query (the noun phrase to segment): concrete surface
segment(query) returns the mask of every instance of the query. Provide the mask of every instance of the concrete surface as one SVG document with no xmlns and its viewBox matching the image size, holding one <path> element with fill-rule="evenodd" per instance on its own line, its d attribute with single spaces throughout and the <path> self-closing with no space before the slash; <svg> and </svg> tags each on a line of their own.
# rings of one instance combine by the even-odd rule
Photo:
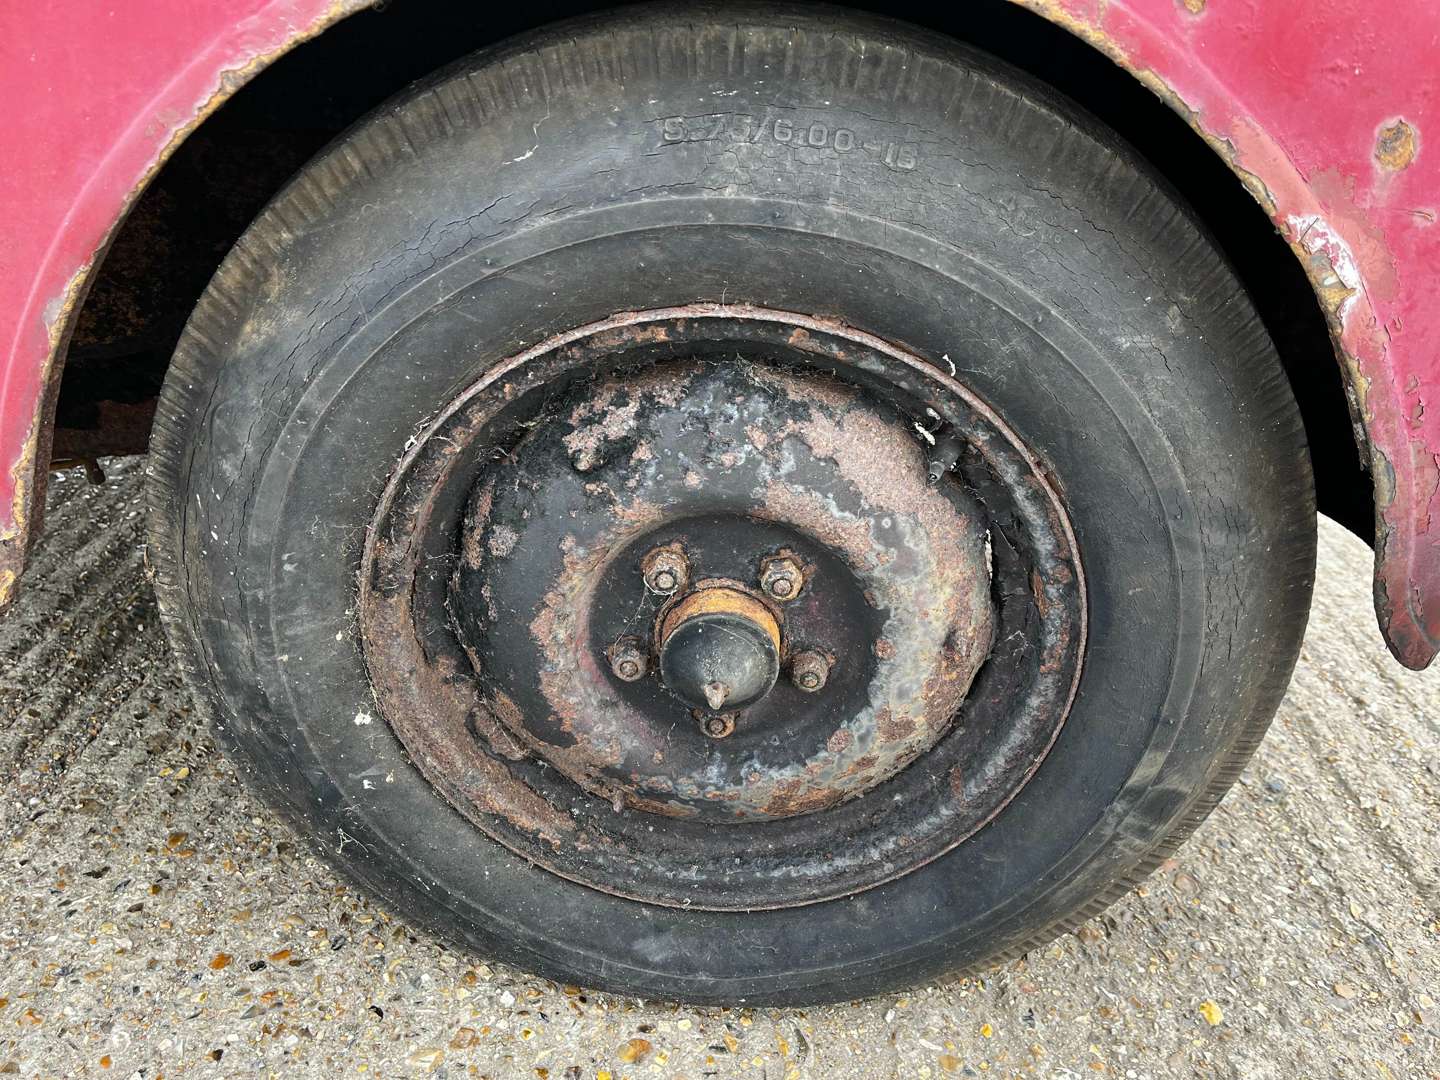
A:
<svg viewBox="0 0 1440 1080">
<path fill-rule="evenodd" d="M 89 489 L 77 472 L 55 477 L 48 528 L 17 610 L 0 625 L 4 867 L 0 897 L 0 1075 L 141 1077 L 212 1076 L 680 1077 L 1203 1077 L 1440 1077 L 1440 924 L 1436 901 L 1440 838 L 1440 673 L 1410 675 L 1391 662 L 1378 637 L 1369 597 L 1370 552 L 1336 527 L 1322 521 L 1320 586 L 1300 669 L 1268 739 L 1236 789 L 1175 860 L 1081 932 L 979 979 L 879 1000 L 801 1011 L 685 1009 L 584 993 L 448 950 L 352 892 L 243 789 L 192 712 L 166 650 L 143 568 L 139 464 L 119 463 L 106 487 Z"/>
</svg>

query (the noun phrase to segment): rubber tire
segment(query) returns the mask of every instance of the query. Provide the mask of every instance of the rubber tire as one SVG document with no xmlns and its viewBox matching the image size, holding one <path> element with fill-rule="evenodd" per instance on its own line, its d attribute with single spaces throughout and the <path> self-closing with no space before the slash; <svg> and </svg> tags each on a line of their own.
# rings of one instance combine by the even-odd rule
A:
<svg viewBox="0 0 1440 1080">
<path fill-rule="evenodd" d="M 1299 651 L 1314 573 L 1315 518 L 1309 461 L 1296 406 L 1272 345 L 1235 277 L 1191 215 L 1118 138 L 1030 79 L 958 44 L 870 16 L 772 7 L 641 8 L 574 22 L 477 54 L 381 108 L 309 164 L 238 241 L 191 318 L 165 384 L 150 448 L 156 587 L 176 651 L 227 748 L 254 784 L 337 867 L 420 927 L 559 981 L 690 1002 L 804 1003 L 874 995 L 1015 955 L 1094 915 L 1180 843 L 1234 781 L 1276 709 Z M 744 914 L 683 911 L 619 899 L 538 870 L 481 835 L 426 784 L 375 712 L 352 620 L 359 549 L 378 495 L 412 431 L 488 364 L 552 333 L 626 310 L 723 299 L 835 316 L 957 370 L 1045 460 L 1070 509 L 1089 583 L 1089 647 L 1077 703 L 1043 767 L 997 819 L 946 856 L 889 884 L 826 904 Z M 714 119 L 673 121 L 666 143 L 665 118 L 768 117 L 759 137 L 706 139 Z"/>
</svg>

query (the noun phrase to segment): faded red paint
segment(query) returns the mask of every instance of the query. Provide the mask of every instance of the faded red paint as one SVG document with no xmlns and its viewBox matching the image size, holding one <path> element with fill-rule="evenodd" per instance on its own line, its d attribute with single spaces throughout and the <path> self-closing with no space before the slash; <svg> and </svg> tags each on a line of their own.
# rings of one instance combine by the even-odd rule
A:
<svg viewBox="0 0 1440 1080">
<path fill-rule="evenodd" d="M 1426 408 L 1440 393 L 1440 228 L 1440 155 L 1426 144 L 1440 137 L 1439 8 L 1428 0 L 1392 0 L 1383 7 L 1358 0 L 1016 0 L 1085 38 L 1139 76 L 1189 118 L 1245 179 L 1304 261 L 1325 307 L 1370 441 L 1377 480 L 1377 608 L 1391 648 L 1410 667 L 1428 664 L 1440 644 L 1440 527 L 1430 528 L 1440 485 L 1440 411 Z M 0 604 L 18 574 L 47 455 L 47 386 L 88 266 L 133 196 L 180 134 L 267 57 L 340 17 L 351 5 L 315 0 L 154 0 L 91 14 L 72 5 L 12 4 L 0 48 L 0 98 L 8 105 L 0 145 L 6 165 L 0 271 Z"/>
<path fill-rule="evenodd" d="M 210 110 L 274 55 L 361 5 L 352 0 L 151 0 L 129 4 L 4 2 L 4 33 L 0 35 L 0 102 L 5 102 L 5 123 L 1 125 L 0 252 L 0 605 L 8 601 L 39 516 L 49 455 L 49 423 L 61 354 L 92 263 L 135 196 L 176 142 Z"/>
<path fill-rule="evenodd" d="M 1376 608 L 1393 653 L 1411 668 L 1427 666 L 1440 646 L 1440 527 L 1431 528 L 1440 480 L 1440 412 L 1426 407 L 1440 400 L 1440 156 L 1440 142 L 1427 154 L 1427 138 L 1440 140 L 1440 73 L 1433 60 L 1440 45 L 1440 9 L 1428 0 L 1396 0 L 1383 6 L 1346 0 L 1025 0 L 1027 5 L 1069 26 L 1147 81 L 1184 112 L 1242 175 L 1305 263 L 1323 303 L 1370 441 L 1377 493 Z"/>
</svg>

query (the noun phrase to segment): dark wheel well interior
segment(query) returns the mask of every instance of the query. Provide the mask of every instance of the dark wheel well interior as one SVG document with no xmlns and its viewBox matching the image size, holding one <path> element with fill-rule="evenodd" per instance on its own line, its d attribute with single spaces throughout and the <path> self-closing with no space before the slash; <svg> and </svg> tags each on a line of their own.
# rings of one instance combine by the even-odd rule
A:
<svg viewBox="0 0 1440 1080">
<path fill-rule="evenodd" d="M 478 8 L 437 0 L 409 0 L 364 10 L 279 59 L 240 90 L 177 149 L 126 219 L 97 273 L 70 345 L 57 408 L 56 460 L 144 449 L 150 410 L 182 326 L 217 265 L 246 226 L 286 180 L 337 133 L 408 84 L 450 61 L 509 35 L 610 4 L 555 0 Z M 1178 115 L 1128 73 L 1072 34 L 1005 0 L 981 0 L 943 7 L 910 0 L 850 4 L 896 17 L 971 43 L 1051 84 L 1119 132 L 1163 173 L 1201 215 L 1245 283 L 1277 345 L 1300 405 L 1314 463 L 1319 509 L 1369 541 L 1373 531 L 1372 487 L 1353 440 L 1344 388 L 1323 316 L 1299 262 L 1231 170 Z"/>
</svg>

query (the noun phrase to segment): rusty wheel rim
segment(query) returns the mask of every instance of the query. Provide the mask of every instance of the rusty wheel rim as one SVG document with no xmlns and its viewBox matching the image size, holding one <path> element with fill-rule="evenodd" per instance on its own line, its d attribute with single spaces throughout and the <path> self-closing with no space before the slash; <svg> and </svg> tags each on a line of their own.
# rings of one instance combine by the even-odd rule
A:
<svg viewBox="0 0 1440 1080">
<path fill-rule="evenodd" d="M 360 574 L 360 635 L 379 709 L 426 779 L 485 834 L 550 872 L 590 887 L 652 903 L 720 911 L 795 906 L 859 892 L 912 871 L 965 841 L 1021 791 L 1059 735 L 1077 686 L 1085 639 L 1085 584 L 1067 512 L 1041 466 L 1006 423 L 940 366 L 836 321 L 742 305 L 698 305 L 621 315 L 558 335 L 499 363 L 455 397 L 413 441 L 382 495 L 366 543 Z M 725 708 L 724 680 L 676 675 L 677 624 L 705 662 L 732 672 L 734 657 L 708 644 L 734 631 L 775 670 L 748 682 L 742 709 Z"/>
</svg>

